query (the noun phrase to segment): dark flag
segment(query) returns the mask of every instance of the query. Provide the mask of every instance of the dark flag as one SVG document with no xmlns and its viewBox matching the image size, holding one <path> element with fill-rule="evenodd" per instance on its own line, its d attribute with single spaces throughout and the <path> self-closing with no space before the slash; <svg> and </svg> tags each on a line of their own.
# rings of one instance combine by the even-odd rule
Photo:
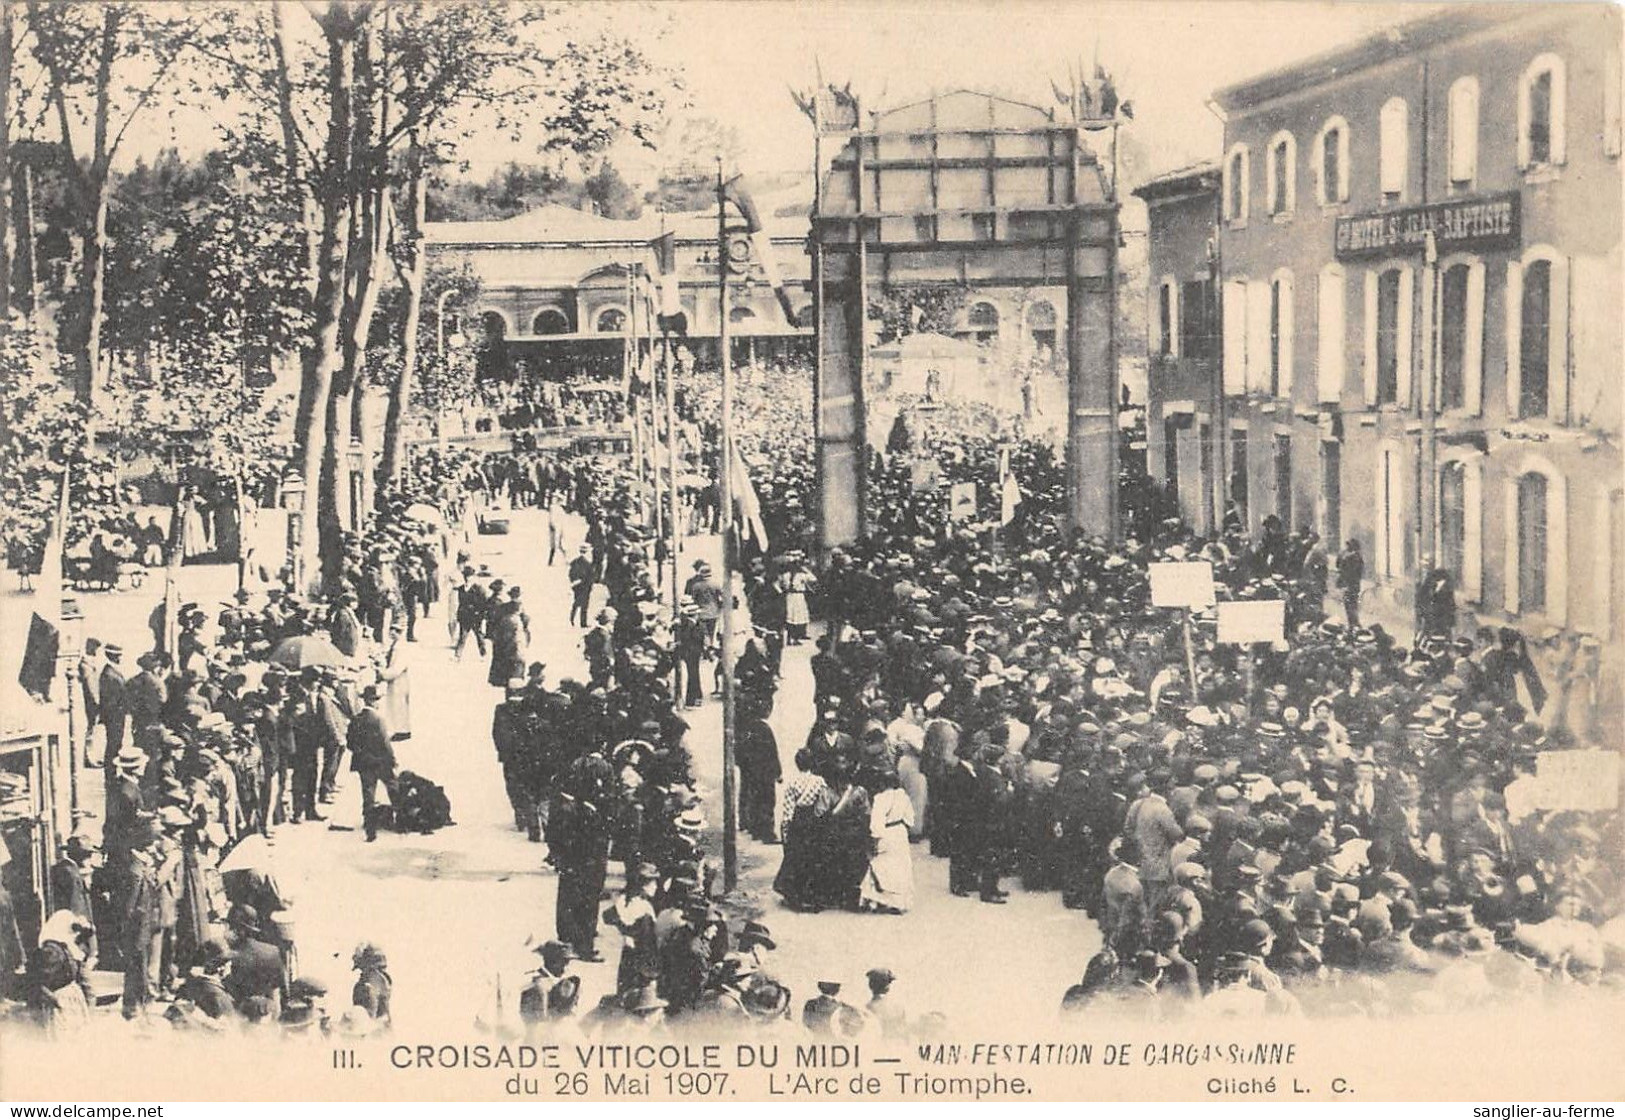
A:
<svg viewBox="0 0 1625 1120">
<path fill-rule="evenodd" d="M 35 613 L 32 618 L 18 680 L 24 691 L 42 700 L 50 700 L 61 636 L 57 627 Z"/>
<path fill-rule="evenodd" d="M 799 326 L 788 292 L 776 267 L 770 239 L 765 229 L 759 212 L 742 176 L 735 176 L 724 185 L 724 197 L 735 204 L 746 221 L 746 230 L 757 258 L 774 291 L 786 320 L 792 327 Z"/>
<path fill-rule="evenodd" d="M 668 231 L 650 242 L 650 248 L 655 258 L 658 296 L 656 323 L 662 333 L 686 336 L 687 322 L 681 301 L 680 276 L 677 270 L 676 234 Z"/>
</svg>

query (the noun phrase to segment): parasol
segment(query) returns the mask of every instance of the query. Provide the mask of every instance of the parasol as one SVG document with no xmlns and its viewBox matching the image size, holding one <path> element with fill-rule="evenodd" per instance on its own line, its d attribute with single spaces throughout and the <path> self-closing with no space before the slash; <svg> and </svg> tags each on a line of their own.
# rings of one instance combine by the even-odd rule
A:
<svg viewBox="0 0 1625 1120">
<path fill-rule="evenodd" d="M 221 861 L 218 870 L 222 875 L 235 871 L 268 872 L 273 866 L 270 848 L 263 836 L 252 833 L 243 838 Z"/>
<path fill-rule="evenodd" d="M 326 638 L 318 635 L 299 635 L 283 639 L 271 652 L 268 659 L 270 663 L 293 669 L 301 669 L 311 666 L 342 666 L 345 661 L 344 655 Z"/>
</svg>

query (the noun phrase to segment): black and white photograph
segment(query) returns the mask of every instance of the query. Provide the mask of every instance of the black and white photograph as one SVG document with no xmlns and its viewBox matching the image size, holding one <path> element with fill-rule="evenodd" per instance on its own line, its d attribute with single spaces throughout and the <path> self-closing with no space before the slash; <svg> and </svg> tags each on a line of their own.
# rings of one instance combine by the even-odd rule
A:
<svg viewBox="0 0 1625 1120">
<path fill-rule="evenodd" d="M 1295 1102 L 1619 1102 L 1625 994 L 1625 336 L 1622 331 L 1621 9 L 1614 4 L 1195 0 L 0 0 L 0 1100 L 60 1103 L 407 1103 Z"/>
</svg>

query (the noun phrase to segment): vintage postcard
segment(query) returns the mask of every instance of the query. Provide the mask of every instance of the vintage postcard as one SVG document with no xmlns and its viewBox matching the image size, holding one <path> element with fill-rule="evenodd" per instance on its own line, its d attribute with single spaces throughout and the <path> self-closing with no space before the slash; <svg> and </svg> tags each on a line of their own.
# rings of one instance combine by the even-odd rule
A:
<svg viewBox="0 0 1625 1120">
<path fill-rule="evenodd" d="M 1622 333 L 1621 9 L 1600 3 L 336 0 L 0 0 L 0 841 L 0 1097 L 13 1102 L 346 1102 L 1541 1101 L 1557 1109 L 1625 1098 L 1618 1025 L 1625 1006 L 1625 474 Z"/>
</svg>

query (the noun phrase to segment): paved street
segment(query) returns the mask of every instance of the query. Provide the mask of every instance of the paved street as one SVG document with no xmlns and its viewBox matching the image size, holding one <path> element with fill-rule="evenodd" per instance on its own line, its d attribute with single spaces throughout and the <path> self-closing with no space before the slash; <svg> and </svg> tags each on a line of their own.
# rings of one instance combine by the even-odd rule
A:
<svg viewBox="0 0 1625 1120">
<path fill-rule="evenodd" d="M 445 785 L 457 825 L 429 836 L 384 835 L 367 845 L 359 832 L 359 797 L 347 772 L 327 824 L 284 825 L 273 839 L 280 881 L 295 901 L 302 970 L 346 991 L 350 951 L 359 940 L 372 939 L 387 951 L 396 982 L 395 1013 L 397 1025 L 471 1023 L 501 974 L 517 980 L 531 964 L 526 938 L 552 936 L 556 878 L 542 862 L 543 849 L 514 830 L 489 735 L 492 709 L 501 692 L 486 683 L 487 664 L 469 646 L 461 663 L 452 660 L 442 615 L 420 625 L 418 644 L 409 647 L 414 736 L 398 746 L 399 764 Z M 863 972 L 879 964 L 892 969 L 912 1014 L 941 1011 L 956 1023 L 973 1023 L 994 990 L 1004 1007 L 1047 1016 L 1099 941 L 1092 922 L 1060 905 L 1058 895 L 1013 892 L 1008 906 L 996 907 L 948 895 L 946 861 L 930 858 L 916 845 L 917 909 L 899 918 L 842 913 L 800 914 L 783 908 L 770 887 L 782 849 L 741 838 L 742 879 L 729 911 L 762 916 L 780 941 L 779 970 L 800 1001 L 810 995 L 818 978 L 840 979 L 854 996 L 863 995 Z M 474 539 L 475 560 L 521 585 L 532 617 L 532 658 L 547 662 L 550 680 L 585 675 L 579 631 L 562 623 L 568 597 L 563 563 L 546 566 L 545 527 L 536 512 L 519 511 L 511 536 Z M 85 594 L 86 635 L 119 642 L 133 653 L 150 645 L 146 616 L 163 592 L 161 577 L 135 592 Z M 711 852 L 720 863 L 721 708 L 716 700 L 691 714 L 696 768 L 706 806 Z M 811 722 L 810 645 L 786 651 L 785 678 L 774 720 L 786 771 Z M 210 607 L 230 597 L 236 570 L 226 567 L 184 568 L 182 596 Z M 617 950 L 609 943 L 606 964 L 582 966 L 590 1002 L 612 987 Z M 8 590 L 4 597 L 8 629 L 26 624 L 33 597 Z M 102 801 L 100 771 L 86 771 L 81 803 L 98 812 Z M 700 553 L 717 560 L 713 538 L 693 542 L 683 565 Z M 7 663 L 18 658 L 20 643 L 8 643 Z M 931 990 L 929 1005 L 908 993 Z"/>
</svg>

